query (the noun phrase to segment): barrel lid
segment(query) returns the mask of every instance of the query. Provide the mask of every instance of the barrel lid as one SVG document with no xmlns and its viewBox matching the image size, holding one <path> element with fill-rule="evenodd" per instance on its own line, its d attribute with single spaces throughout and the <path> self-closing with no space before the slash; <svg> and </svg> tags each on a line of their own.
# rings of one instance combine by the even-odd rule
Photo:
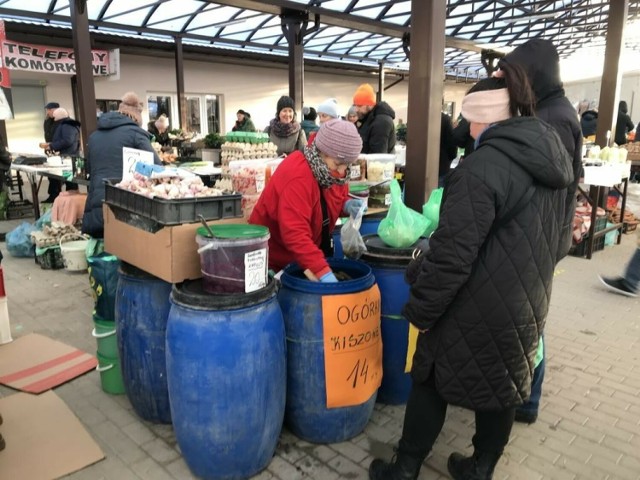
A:
<svg viewBox="0 0 640 480">
<path fill-rule="evenodd" d="M 205 291 L 202 282 L 202 278 L 197 280 L 189 280 L 178 284 L 174 284 L 172 288 L 171 297 L 172 302 L 190 308 L 197 310 L 231 310 L 245 308 L 264 302 L 275 295 L 276 286 L 275 281 L 270 280 L 266 287 L 250 293 L 224 294 L 213 294 Z"/>
<path fill-rule="evenodd" d="M 250 239 L 263 237 L 269 234 L 268 228 L 260 225 L 240 224 L 231 224 L 227 225 L 209 225 L 209 227 L 213 232 L 216 238 L 229 239 Z M 205 228 L 204 226 L 197 229 L 197 234 L 203 237 L 212 238 Z"/>
<path fill-rule="evenodd" d="M 363 235 L 363 240 L 367 249 L 361 259 L 367 263 L 376 264 L 406 265 L 420 252 L 424 253 L 428 250 L 429 246 L 428 238 L 422 237 L 409 247 L 403 248 L 398 248 L 387 246 L 377 234 Z"/>
</svg>

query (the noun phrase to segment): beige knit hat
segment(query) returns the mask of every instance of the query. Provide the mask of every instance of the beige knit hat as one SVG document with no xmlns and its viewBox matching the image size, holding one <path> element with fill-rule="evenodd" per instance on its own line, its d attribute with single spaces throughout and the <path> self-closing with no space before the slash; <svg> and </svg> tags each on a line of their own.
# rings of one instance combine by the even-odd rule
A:
<svg viewBox="0 0 640 480">
<path fill-rule="evenodd" d="M 53 120 L 58 121 L 69 117 L 69 115 L 66 109 L 62 108 L 58 108 L 53 111 Z"/>
<path fill-rule="evenodd" d="M 133 120 L 140 126 L 142 125 L 142 119 L 141 115 L 143 107 L 143 105 L 138 96 L 133 92 L 127 92 L 122 98 L 122 100 L 118 107 L 118 111 L 123 114 L 129 117 Z"/>
</svg>

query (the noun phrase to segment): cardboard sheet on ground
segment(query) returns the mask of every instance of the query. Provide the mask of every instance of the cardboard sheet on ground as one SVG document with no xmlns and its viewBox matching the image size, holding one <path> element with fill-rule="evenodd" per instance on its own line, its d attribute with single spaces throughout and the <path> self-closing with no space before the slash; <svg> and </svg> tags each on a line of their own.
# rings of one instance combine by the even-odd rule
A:
<svg viewBox="0 0 640 480">
<path fill-rule="evenodd" d="M 37 394 L 43 392 L 66 382 L 96 367 L 97 361 L 94 356 L 70 346 L 41 335 L 32 333 L 24 336 L 0 347 L 0 383 L 15 389 Z"/>
<path fill-rule="evenodd" d="M 0 430 L 6 442 L 6 449 L 0 453 L 0 480 L 14 480 L 18 479 L 41 480 L 59 478 L 84 468 L 104 458 L 104 454 L 73 413 L 67 406 L 54 392 L 50 391 L 38 396 L 22 393 L 18 393 L 0 399 L 0 410 L 4 419 Z"/>
</svg>

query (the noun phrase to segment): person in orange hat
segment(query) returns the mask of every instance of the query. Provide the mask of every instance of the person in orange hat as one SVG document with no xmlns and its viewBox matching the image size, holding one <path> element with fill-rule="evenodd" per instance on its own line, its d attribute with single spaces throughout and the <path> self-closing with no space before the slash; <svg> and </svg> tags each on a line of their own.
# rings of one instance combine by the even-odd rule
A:
<svg viewBox="0 0 640 480">
<path fill-rule="evenodd" d="M 360 123 L 359 132 L 363 142 L 363 148 L 362 153 L 368 154 L 379 153 L 387 154 L 393 152 L 395 147 L 396 139 L 394 123 L 395 111 L 385 102 L 377 102 L 375 93 L 373 87 L 369 84 L 363 84 L 358 87 L 353 97 L 353 105 L 355 106 Z"/>
</svg>

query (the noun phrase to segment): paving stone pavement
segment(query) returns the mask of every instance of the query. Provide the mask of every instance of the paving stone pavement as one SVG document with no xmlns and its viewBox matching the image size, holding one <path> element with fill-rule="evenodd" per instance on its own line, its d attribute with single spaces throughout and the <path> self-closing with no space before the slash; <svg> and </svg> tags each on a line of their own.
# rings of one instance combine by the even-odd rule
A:
<svg viewBox="0 0 640 480">
<path fill-rule="evenodd" d="M 568 257 L 558 265 L 546 333 L 547 369 L 539 419 L 534 425 L 515 425 L 505 454 L 498 464 L 494 478 L 499 480 L 582 479 L 640 479 L 640 310 L 638 300 L 609 293 L 601 287 L 596 277 L 597 272 L 619 274 L 635 247 L 635 235 L 625 235 L 621 246 L 608 247 L 590 260 Z M 137 417 L 125 395 L 115 396 L 102 392 L 98 373 L 91 372 L 55 389 L 102 448 L 107 459 L 66 477 L 71 480 L 194 479 L 182 458 L 171 427 L 147 423 Z M 41 270 L 32 260 L 8 257 L 4 243 L 0 243 L 5 259 L 3 265 L 14 339 L 33 331 L 93 353 L 97 346 L 91 335 L 93 302 L 86 274 Z M 377 405 L 371 420 L 363 433 L 349 441 L 338 444 L 316 445 L 301 440 L 284 430 L 276 454 L 269 466 L 253 479 L 297 480 L 367 479 L 367 467 L 375 456 L 390 458 L 401 433 L 404 407 Z M 471 412 L 451 407 L 444 428 L 420 475 L 420 480 L 448 478 L 445 460 L 452 451 L 470 452 L 474 423 Z M 13 390 L 0 385 L 0 397 L 15 394 Z M 7 232 L 16 222 L 2 222 L 0 229 Z"/>
</svg>

